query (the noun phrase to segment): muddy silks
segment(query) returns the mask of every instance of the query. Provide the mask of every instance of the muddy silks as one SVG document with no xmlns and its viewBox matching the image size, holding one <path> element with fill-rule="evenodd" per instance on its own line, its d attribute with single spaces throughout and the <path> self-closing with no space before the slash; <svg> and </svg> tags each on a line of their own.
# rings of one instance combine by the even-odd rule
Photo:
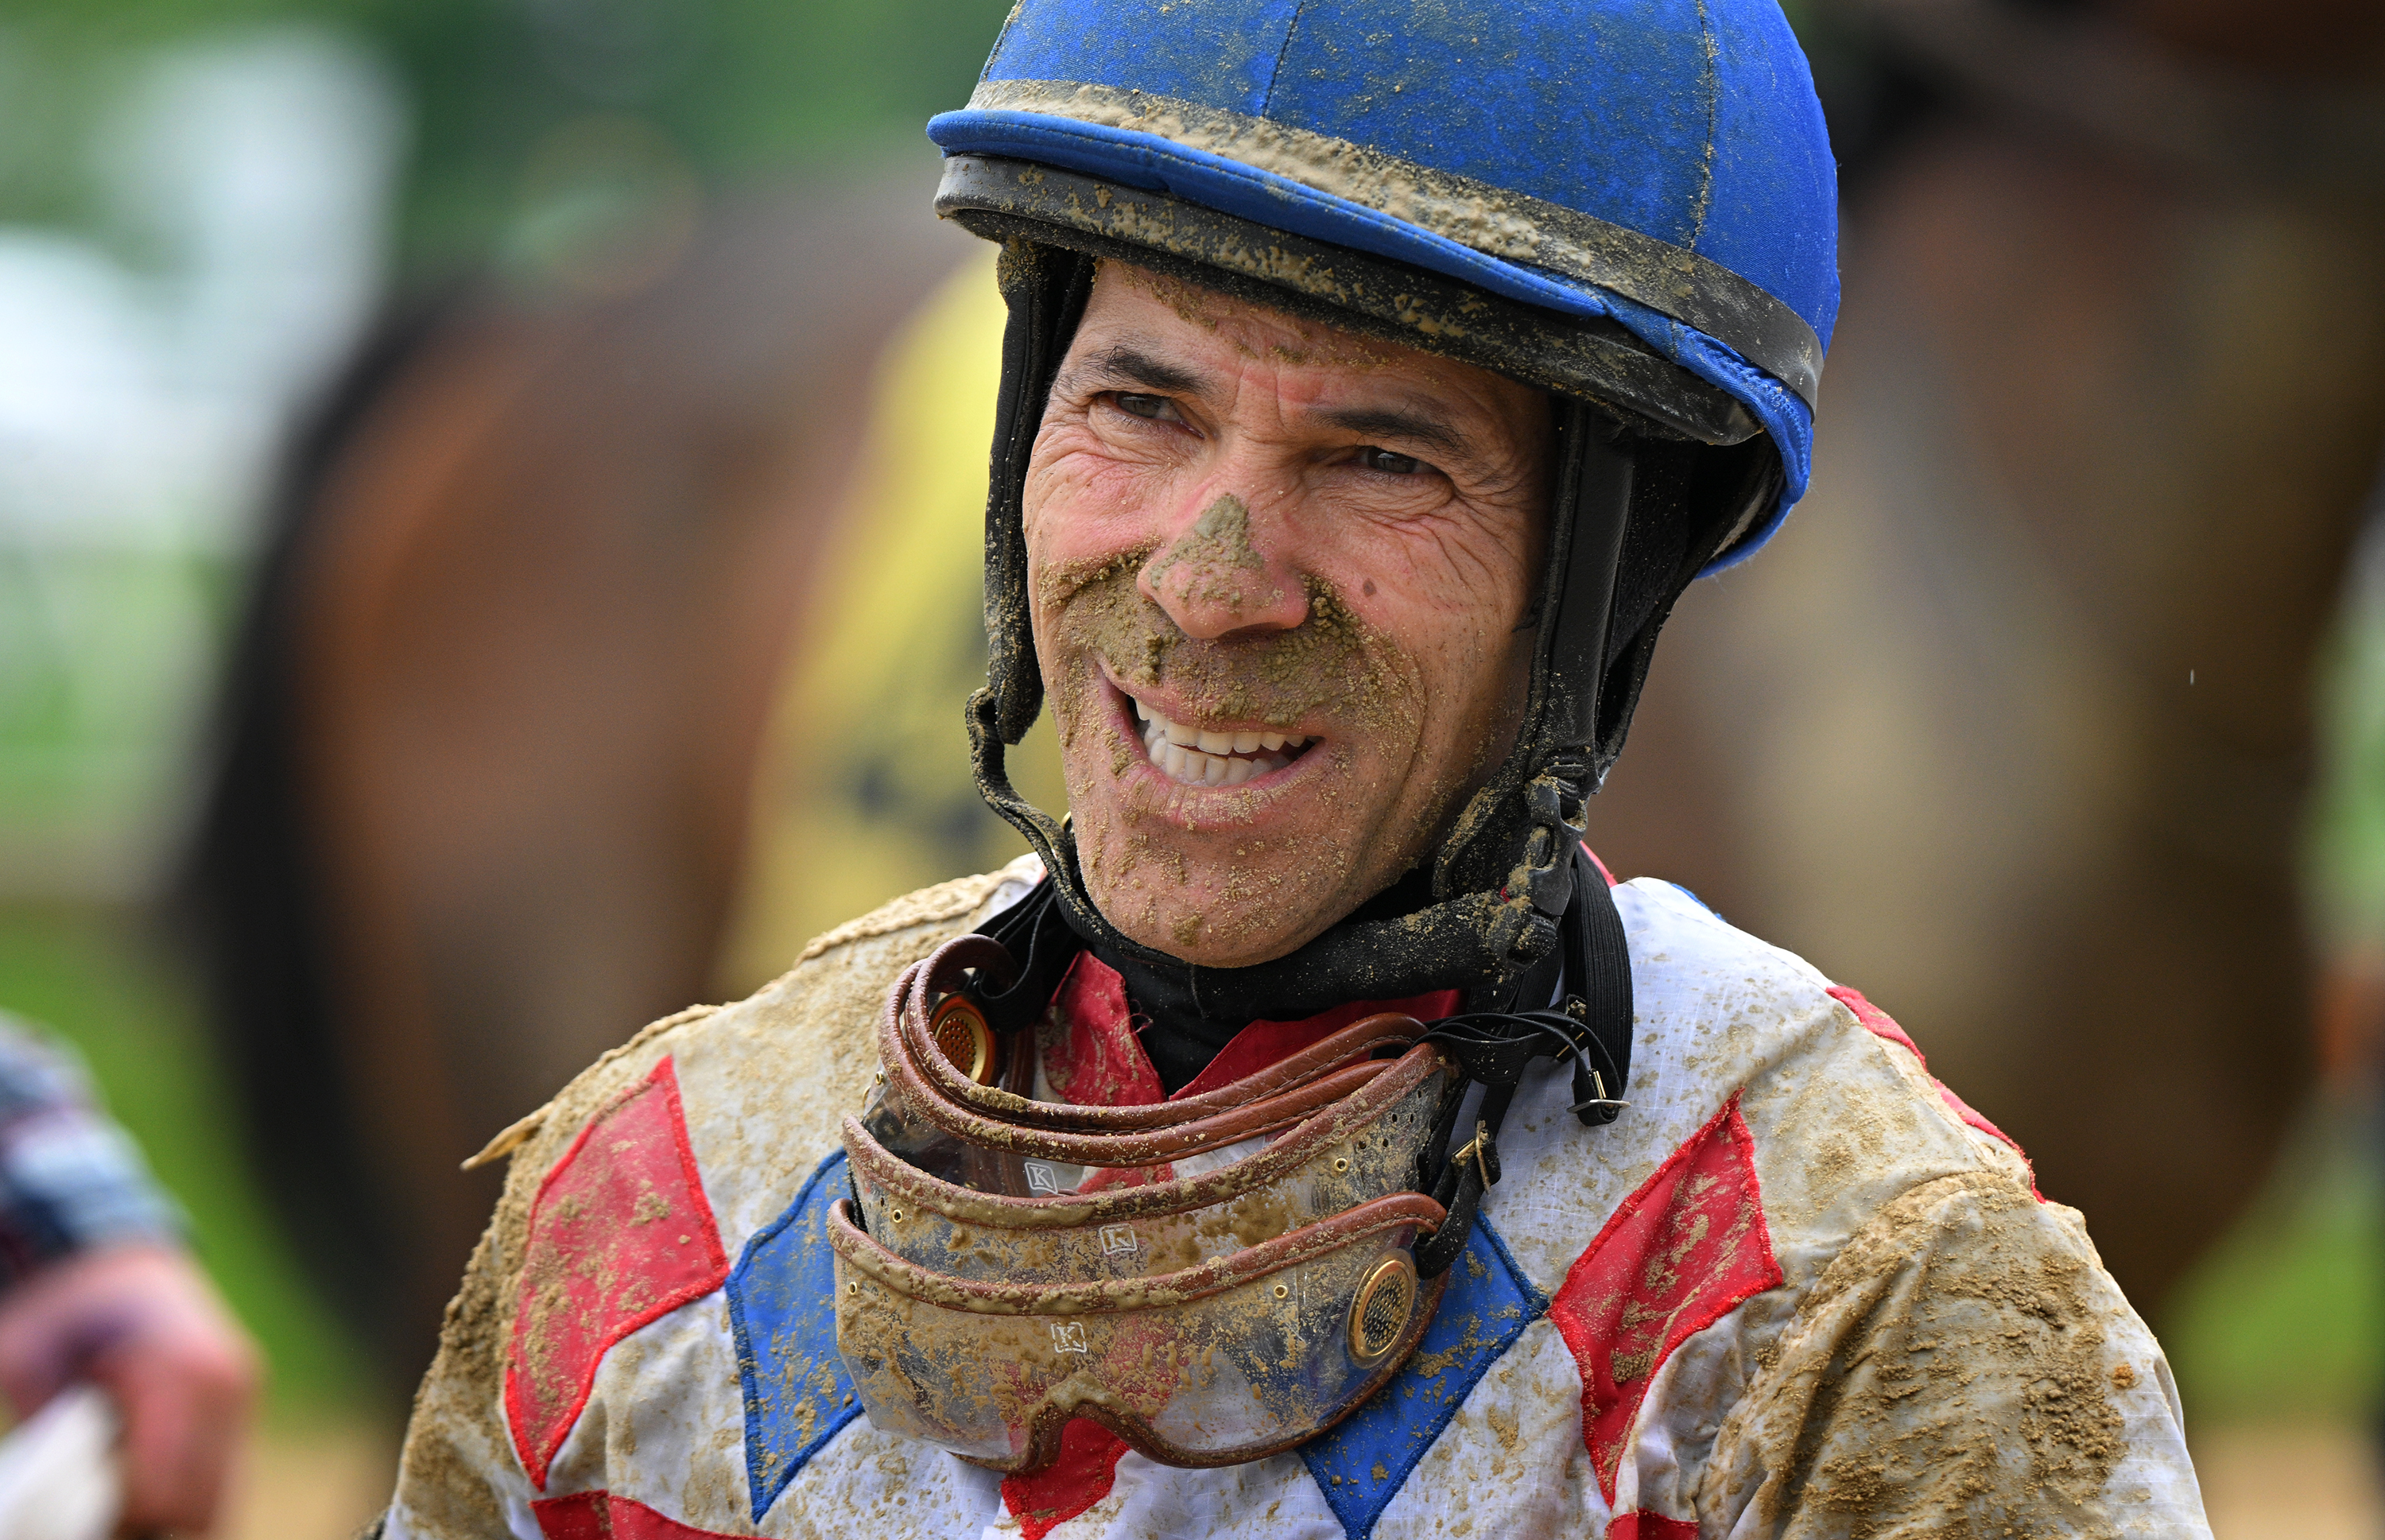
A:
<svg viewBox="0 0 2385 1540">
<path fill-rule="evenodd" d="M 1248 1076 L 1157 1105 L 1097 1106 L 1032 1100 L 1031 1033 L 996 1032 L 969 991 L 1017 977 L 1009 949 L 992 936 L 960 937 L 901 975 L 880 1026 L 880 1079 L 864 1112 L 842 1128 L 855 1190 L 830 1215 L 838 1352 L 873 1423 L 1005 1471 L 1030 1471 L 1052 1461 L 1070 1419 L 1096 1421 L 1155 1460 L 1176 1467 L 1240 1464 L 1305 1444 L 1354 1411 L 1400 1368 L 1428 1327 L 1485 1189 L 1499 1177 L 1495 1136 L 1509 1097 L 1534 1058 L 1571 1061 L 1582 1121 L 1610 1121 L 1628 1070 L 1628 1046 L 1584 1024 L 1593 1013 L 1578 993 L 1561 1011 L 1458 1016 L 1430 1025 L 1393 1012 L 1367 1016 Z M 1607 946 L 1567 946 L 1576 988 L 1596 992 Z M 1019 910 L 1050 903 L 1048 886 Z"/>
</svg>

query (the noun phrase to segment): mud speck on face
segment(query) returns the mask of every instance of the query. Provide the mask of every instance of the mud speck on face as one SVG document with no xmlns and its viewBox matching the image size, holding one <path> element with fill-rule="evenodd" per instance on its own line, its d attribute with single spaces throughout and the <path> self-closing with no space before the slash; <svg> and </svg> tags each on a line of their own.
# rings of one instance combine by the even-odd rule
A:
<svg viewBox="0 0 2385 1540">
<path fill-rule="evenodd" d="M 1239 610 L 1252 602 L 1274 603 L 1282 596 L 1280 590 L 1259 595 L 1248 590 L 1249 573 L 1266 571 L 1266 560 L 1250 544 L 1248 506 L 1232 493 L 1221 494 L 1180 537 L 1144 570 L 1143 577 L 1155 593 L 1166 592 L 1164 585 L 1173 580 L 1187 599 Z"/>
</svg>

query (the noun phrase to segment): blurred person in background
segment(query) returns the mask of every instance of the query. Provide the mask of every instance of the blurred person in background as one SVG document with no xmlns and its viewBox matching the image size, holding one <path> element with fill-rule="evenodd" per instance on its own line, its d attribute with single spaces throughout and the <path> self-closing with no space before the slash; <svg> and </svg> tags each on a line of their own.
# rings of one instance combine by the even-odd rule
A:
<svg viewBox="0 0 2385 1540">
<path fill-rule="evenodd" d="M 0 1016 L 0 1390 L 20 1421 L 79 1380 L 106 1390 L 121 1416 L 122 1528 L 129 1533 L 205 1533 L 215 1523 L 236 1457 L 246 1437 L 260 1372 L 255 1349 L 184 1247 L 180 1213 L 155 1183 L 131 1141 L 95 1107 L 84 1076 L 65 1052 L 16 1020 Z"/>
</svg>

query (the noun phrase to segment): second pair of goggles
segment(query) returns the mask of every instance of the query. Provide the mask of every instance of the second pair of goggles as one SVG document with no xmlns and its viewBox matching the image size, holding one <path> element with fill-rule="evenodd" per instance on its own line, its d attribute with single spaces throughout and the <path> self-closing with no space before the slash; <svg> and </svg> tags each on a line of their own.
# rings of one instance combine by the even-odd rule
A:
<svg viewBox="0 0 2385 1540">
<path fill-rule="evenodd" d="M 968 970 L 1010 970 L 1001 944 L 974 934 L 955 940 L 899 979 L 880 1030 L 883 1081 L 862 1116 L 843 1123 L 855 1196 L 831 1211 L 839 1352 L 875 1427 L 927 1440 L 993 1470 L 1025 1472 L 1051 1462 L 1068 1420 L 1088 1417 L 1163 1464 L 1209 1467 L 1254 1460 L 1305 1442 L 1353 1410 L 1407 1358 L 1430 1321 L 1447 1278 L 1418 1276 L 1417 1246 L 1446 1223 L 1444 1204 L 1417 1190 L 1422 1161 L 1461 1083 L 1455 1061 L 1409 1016 L 1370 1016 L 1243 1081 L 1157 1105 L 1110 1107 L 1033 1101 L 1031 1032 L 999 1043 L 961 987 Z"/>
</svg>

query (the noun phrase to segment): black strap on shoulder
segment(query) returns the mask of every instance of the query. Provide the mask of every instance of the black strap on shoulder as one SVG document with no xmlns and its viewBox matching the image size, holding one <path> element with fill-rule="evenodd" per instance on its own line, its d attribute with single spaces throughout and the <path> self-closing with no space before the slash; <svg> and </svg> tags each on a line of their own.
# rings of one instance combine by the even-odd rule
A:
<svg viewBox="0 0 2385 1540">
<path fill-rule="evenodd" d="M 1046 873 L 1021 901 L 995 914 L 978 930 L 1001 944 L 1018 966 L 1014 978 L 994 978 L 992 970 L 973 970 L 964 990 L 979 1006 L 993 1032 L 1005 1034 L 1028 1028 L 1043 1016 L 1083 944 L 1067 921 L 1055 883 Z"/>
<path fill-rule="evenodd" d="M 1601 873 L 1579 847 L 1572 866 L 1573 892 L 1563 927 L 1566 953 L 1565 996 L 1559 1008 L 1469 1013 L 1435 1023 L 1423 1040 L 1440 1045 L 1458 1061 L 1463 1077 L 1446 1096 L 1425 1158 L 1433 1168 L 1419 1171 L 1419 1186 L 1442 1204 L 1449 1216 L 1439 1231 L 1416 1250 L 1419 1275 L 1436 1277 L 1463 1251 L 1484 1192 L 1500 1179 L 1496 1136 L 1517 1087 L 1534 1059 L 1565 1060 L 1572 1066 L 1573 1113 L 1589 1128 L 1611 1123 L 1626 1107 L 1634 1012 L 1628 946 L 1621 919 Z M 1449 1146 L 1470 1085 L 1483 1088 L 1467 1142 L 1453 1151 Z"/>
</svg>

